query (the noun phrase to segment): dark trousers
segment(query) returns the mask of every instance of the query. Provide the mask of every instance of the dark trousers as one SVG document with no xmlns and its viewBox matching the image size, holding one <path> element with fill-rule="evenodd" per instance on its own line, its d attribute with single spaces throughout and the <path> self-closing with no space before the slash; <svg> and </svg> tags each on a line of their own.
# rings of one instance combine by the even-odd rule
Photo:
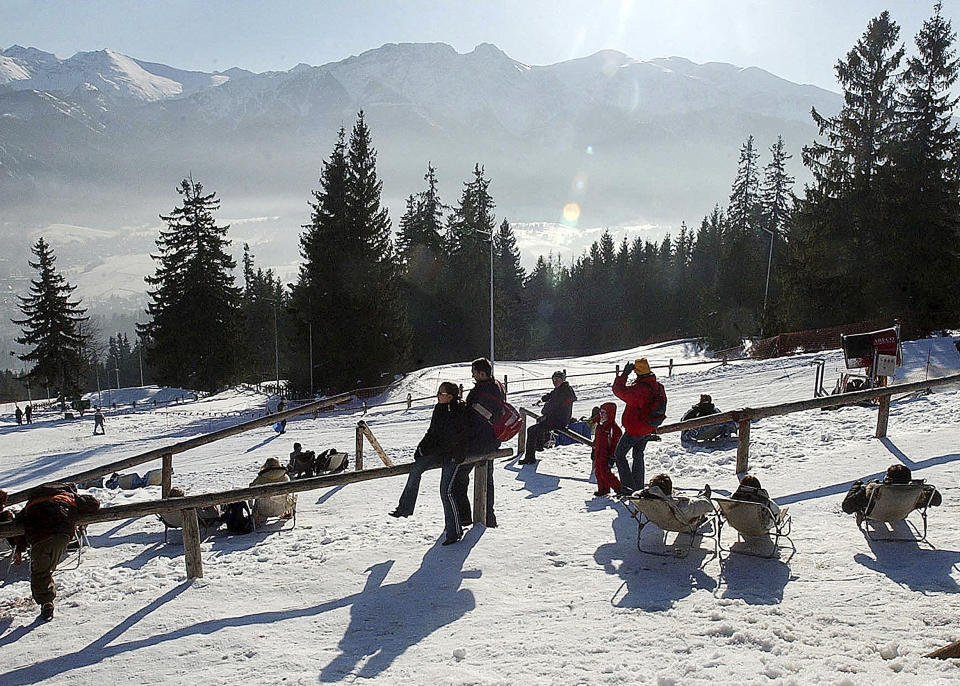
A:
<svg viewBox="0 0 960 686">
<path fill-rule="evenodd" d="M 469 473 L 472 466 L 459 464 L 451 459 L 445 459 L 442 468 L 440 486 L 440 493 L 444 515 L 444 527 L 445 535 L 448 540 L 461 538 L 463 531 L 463 526 L 471 521 L 470 506 L 467 494 L 469 483 Z"/>
<path fill-rule="evenodd" d="M 424 456 L 415 460 L 410 471 L 404 488 L 401 494 L 397 509 L 400 514 L 405 515 L 412 515 L 414 511 L 420 487 L 422 474 L 428 469 L 436 466 L 440 464 L 442 460 L 439 456 Z M 469 506 L 466 511 L 469 512 Z"/>
<path fill-rule="evenodd" d="M 647 443 L 650 439 L 650 435 L 638 436 L 623 434 L 617 444 L 614 454 L 619 477 L 623 488 L 632 492 L 644 488 L 644 451 Z M 632 466 L 628 466 L 626 455 L 632 448 L 633 460 Z"/>
<path fill-rule="evenodd" d="M 525 449 L 525 459 L 529 460 L 534 459 L 536 451 L 542 450 L 547 434 L 554 429 L 541 421 L 528 427 Z"/>
<path fill-rule="evenodd" d="M 41 605 L 47 602 L 52 602 L 56 596 L 56 590 L 53 578 L 53 573 L 64 554 L 71 538 L 68 534 L 55 534 L 42 541 L 33 544 L 30 551 L 31 573 L 31 589 L 34 600 Z"/>
</svg>

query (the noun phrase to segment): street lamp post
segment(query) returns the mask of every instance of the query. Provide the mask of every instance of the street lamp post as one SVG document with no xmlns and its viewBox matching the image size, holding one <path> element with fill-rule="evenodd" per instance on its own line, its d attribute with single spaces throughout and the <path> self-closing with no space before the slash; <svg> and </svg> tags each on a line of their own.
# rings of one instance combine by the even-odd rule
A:
<svg viewBox="0 0 960 686">
<path fill-rule="evenodd" d="M 775 232 L 761 226 L 762 230 L 770 235 L 770 245 L 768 255 L 768 260 L 765 284 L 764 296 L 760 328 L 760 339 L 763 339 L 766 307 L 768 295 L 772 261 L 773 247 L 776 235 Z"/>
<path fill-rule="evenodd" d="M 490 311 L 489 334 L 490 351 L 489 356 L 491 367 L 491 377 L 495 358 L 494 331 L 494 235 L 493 230 L 489 231 L 477 230 L 480 234 L 488 237 L 490 246 L 489 255 L 490 276 L 489 287 L 489 303 Z"/>
</svg>

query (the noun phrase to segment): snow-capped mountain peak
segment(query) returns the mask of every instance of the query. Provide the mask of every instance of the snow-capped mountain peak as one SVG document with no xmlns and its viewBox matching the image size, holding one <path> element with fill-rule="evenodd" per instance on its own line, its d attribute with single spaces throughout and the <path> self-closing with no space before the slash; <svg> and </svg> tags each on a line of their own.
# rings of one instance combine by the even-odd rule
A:
<svg viewBox="0 0 960 686">
<path fill-rule="evenodd" d="M 35 49 L 14 45 L 0 53 L 0 87 L 9 90 L 35 90 L 68 93 L 87 83 L 108 95 L 144 102 L 150 102 L 188 94 L 206 87 L 216 86 L 230 79 L 228 75 L 177 70 L 164 65 L 140 61 L 110 49 L 78 53 L 67 59 L 61 59 L 52 54 Z"/>
</svg>

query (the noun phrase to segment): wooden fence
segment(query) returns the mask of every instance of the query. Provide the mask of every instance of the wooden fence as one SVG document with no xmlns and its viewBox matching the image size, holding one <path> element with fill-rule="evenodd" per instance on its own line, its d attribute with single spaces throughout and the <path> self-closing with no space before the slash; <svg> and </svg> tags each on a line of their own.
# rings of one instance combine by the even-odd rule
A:
<svg viewBox="0 0 960 686">
<path fill-rule="evenodd" d="M 875 437 L 880 438 L 886 436 L 888 426 L 891 395 L 913 393 L 960 382 L 960 374 L 940 378 L 876 388 L 856 392 L 753 408 L 744 408 L 660 426 L 655 430 L 655 434 L 664 434 L 734 421 L 738 424 L 738 442 L 736 470 L 739 475 L 748 472 L 751 421 L 808 410 L 839 407 L 879 399 L 877 423 Z M 523 423 L 518 438 L 518 451 L 522 454 L 525 446 L 527 417 L 539 419 L 539 415 L 521 407 Z M 592 445 L 592 442 L 576 433 L 564 430 L 563 434 L 582 444 Z"/>
<path fill-rule="evenodd" d="M 183 534 L 185 562 L 188 578 L 198 578 L 203 576 L 200 548 L 200 538 L 197 512 L 200 508 L 245 500 L 283 495 L 408 474 L 412 467 L 411 463 L 376 469 L 356 471 L 209 493 L 127 504 L 104 508 L 94 513 L 80 517 L 78 523 L 84 525 L 101 522 L 121 520 L 180 511 L 183 517 Z M 486 502 L 487 476 L 486 461 L 501 458 L 511 453 L 511 449 L 502 449 L 492 453 L 466 457 L 464 464 L 478 463 L 474 473 L 474 521 L 485 525 L 487 521 Z M 0 538 L 23 534 L 23 528 L 20 523 L 0 524 Z"/>
<path fill-rule="evenodd" d="M 347 393 L 309 403 L 277 413 L 258 418 L 170 445 L 152 450 L 75 474 L 56 477 L 56 481 L 82 483 L 142 464 L 158 460 L 162 461 L 162 492 L 165 497 L 169 494 L 173 465 L 173 455 L 184 452 L 235 435 L 258 428 L 271 425 L 281 420 L 346 403 L 354 397 L 351 393 Z M 8 504 L 24 503 L 33 493 L 36 488 L 30 488 L 10 494 Z"/>
</svg>

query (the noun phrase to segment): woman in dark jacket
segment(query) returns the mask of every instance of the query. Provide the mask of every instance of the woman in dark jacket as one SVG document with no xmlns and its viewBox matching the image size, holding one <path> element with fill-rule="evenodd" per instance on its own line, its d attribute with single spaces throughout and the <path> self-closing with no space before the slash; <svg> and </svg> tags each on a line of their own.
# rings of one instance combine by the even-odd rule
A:
<svg viewBox="0 0 960 686">
<path fill-rule="evenodd" d="M 451 382 L 443 382 L 439 388 L 429 428 L 419 443 L 414 455 L 414 462 L 396 509 L 389 513 L 393 517 L 407 517 L 413 514 L 418 496 L 422 474 L 428 469 L 441 466 L 447 456 L 462 456 L 467 438 L 467 430 L 466 420 L 463 414 L 464 406 L 459 397 L 459 387 Z M 460 511 L 461 519 L 470 519 L 469 503 L 466 508 Z"/>
</svg>

